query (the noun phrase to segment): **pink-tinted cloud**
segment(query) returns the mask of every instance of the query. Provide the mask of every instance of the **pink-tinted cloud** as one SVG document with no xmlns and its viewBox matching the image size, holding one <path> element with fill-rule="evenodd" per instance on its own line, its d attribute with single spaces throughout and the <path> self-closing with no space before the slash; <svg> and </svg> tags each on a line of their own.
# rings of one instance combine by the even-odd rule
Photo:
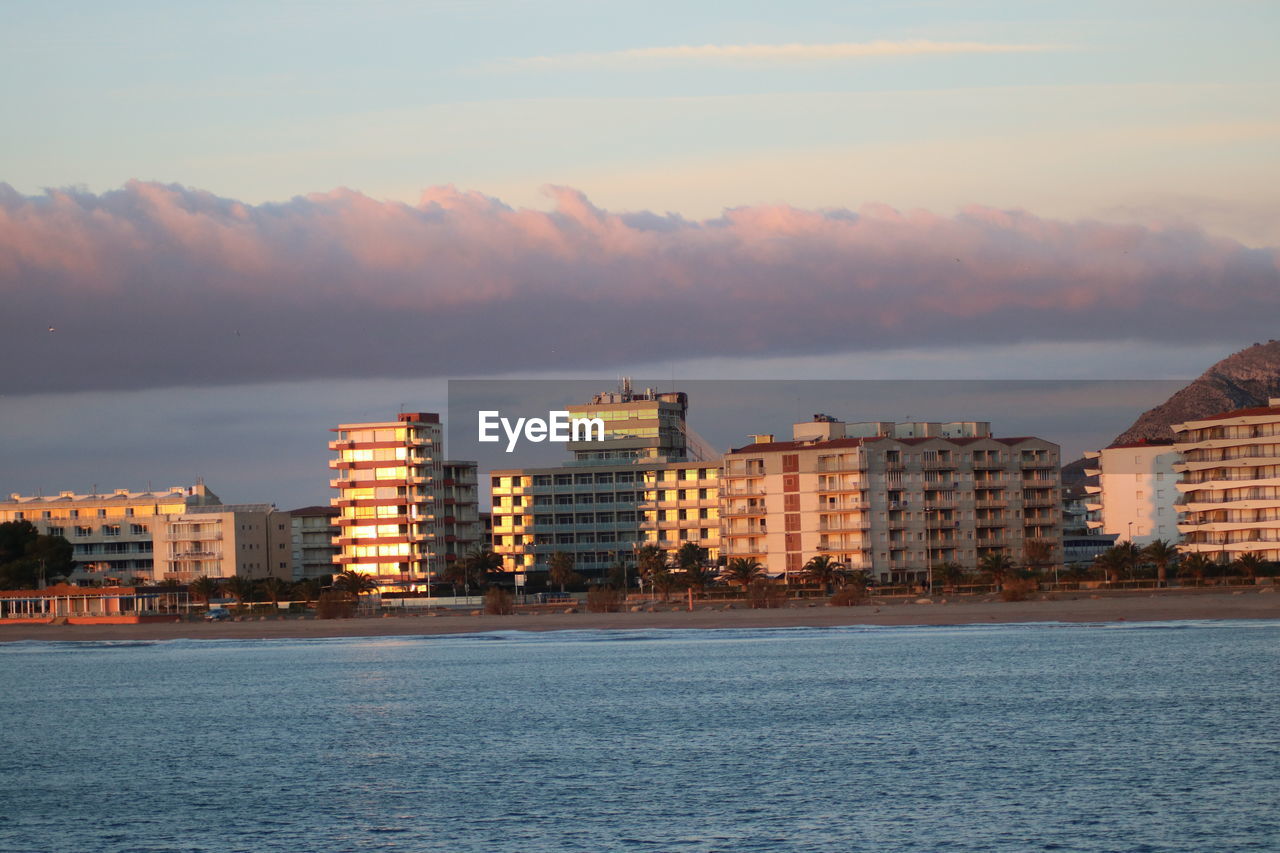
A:
<svg viewBox="0 0 1280 853">
<path fill-rule="evenodd" d="M 223 384 L 287 378 L 440 375 L 554 368 L 599 375 L 615 365 L 713 355 L 843 352 L 884 348 L 1072 340 L 1222 341 L 1242 344 L 1273 336 L 1280 311 L 1280 255 L 1186 228 L 1162 229 L 1043 219 L 1027 212 L 971 207 L 952 217 L 884 208 L 816 211 L 777 206 L 732 209 L 706 222 L 647 212 L 609 213 L 572 189 L 551 188 L 552 211 L 513 209 L 490 197 L 443 187 L 427 190 L 417 205 L 378 201 L 347 189 L 257 207 L 179 186 L 134 182 L 99 195 L 65 189 L 30 198 L 0 184 L 0 355 L 5 363 L 1 391 Z"/>
</svg>

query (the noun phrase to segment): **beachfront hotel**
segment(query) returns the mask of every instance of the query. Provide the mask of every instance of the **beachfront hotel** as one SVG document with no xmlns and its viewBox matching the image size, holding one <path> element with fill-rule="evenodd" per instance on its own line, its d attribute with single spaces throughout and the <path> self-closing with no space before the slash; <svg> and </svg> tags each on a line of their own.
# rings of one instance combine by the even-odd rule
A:
<svg viewBox="0 0 1280 853">
<path fill-rule="evenodd" d="M 337 436 L 328 443 L 335 456 L 328 464 L 337 474 L 329 483 L 339 493 L 330 503 L 338 508 L 335 571 L 356 571 L 376 577 L 381 584 L 405 588 L 428 583 L 431 576 L 440 571 L 443 553 L 439 533 L 439 490 L 442 478 L 442 431 L 438 413 L 402 413 L 393 421 L 341 424 L 332 430 Z"/>
<path fill-rule="evenodd" d="M 1061 561 L 1060 466 L 1058 445 L 1035 437 L 996 438 L 986 422 L 844 423 L 821 413 L 810 422 L 795 425 L 791 440 L 776 440 L 773 435 L 755 435 L 751 444 L 726 452 L 721 475 L 721 553 L 726 559 L 745 558 L 760 561 L 770 574 L 791 578 L 800 573 L 809 559 L 824 554 L 852 569 L 866 570 L 883 583 L 925 583 L 931 566 L 952 562 L 971 568 L 989 553 L 1003 553 L 1021 563 L 1028 542 L 1048 542 L 1055 561 Z"/>
<path fill-rule="evenodd" d="M 1183 514 L 1178 526 L 1184 537 L 1179 549 L 1186 553 L 1202 553 L 1226 563 L 1249 551 L 1268 561 L 1280 560 L 1280 398 L 1271 398 L 1266 406 L 1236 410 L 1174 425 L 1175 448 L 1183 457 L 1174 467 L 1182 476 L 1176 487 L 1182 496 L 1178 507 Z"/>
<path fill-rule="evenodd" d="M 594 395 L 590 403 L 569 407 L 569 418 L 599 418 L 604 424 L 604 440 L 567 442 L 574 459 L 560 467 L 493 470 L 491 480 L 494 549 L 503 559 L 508 572 L 547 572 L 551 554 L 559 551 L 573 555 L 576 572 L 599 578 L 620 560 L 629 559 L 637 546 L 648 540 L 673 553 L 683 541 L 697 541 L 705 547 L 716 546 L 713 505 L 718 461 L 713 451 L 686 428 L 688 400 L 683 392 L 658 392 L 652 389 L 634 390 L 625 379 L 617 390 Z"/>
<path fill-rule="evenodd" d="M 1176 487 L 1178 476 L 1175 467 L 1181 456 L 1170 441 L 1157 442 L 1141 441 L 1111 446 L 1100 451 L 1086 452 L 1084 457 L 1095 462 L 1084 471 L 1087 476 L 1097 478 L 1097 485 L 1085 484 L 1085 507 L 1088 512 L 1087 524 L 1090 530 L 1114 540 L 1130 541 L 1143 547 L 1158 539 L 1176 542 L 1179 535 L 1177 500 L 1179 493 Z"/>
<path fill-rule="evenodd" d="M 100 583 L 152 577 L 154 566 L 153 532 L 161 517 L 181 514 L 197 507 L 221 505 L 220 499 L 200 481 L 193 486 L 133 492 L 123 488 L 109 493 L 64 491 L 55 496 L 11 494 L 8 501 L 0 502 L 0 522 L 27 521 L 34 525 L 40 534 L 65 537 L 73 546 L 74 580 L 91 580 Z"/>
</svg>

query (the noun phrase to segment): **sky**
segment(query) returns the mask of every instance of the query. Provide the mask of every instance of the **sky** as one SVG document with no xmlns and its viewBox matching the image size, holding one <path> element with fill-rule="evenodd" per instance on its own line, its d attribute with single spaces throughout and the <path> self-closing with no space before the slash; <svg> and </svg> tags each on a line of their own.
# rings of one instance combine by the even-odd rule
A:
<svg viewBox="0 0 1280 853">
<path fill-rule="evenodd" d="M 0 492 L 146 486 L 205 480 L 236 499 L 296 504 L 324 501 L 326 428 L 339 421 L 444 405 L 444 381 L 463 376 L 586 377 L 610 384 L 622 373 L 704 379 L 783 378 L 1190 379 L 1233 350 L 1273 337 L 1280 313 L 1280 58 L 1274 50 L 1280 7 L 1268 2 L 927 2 L 651 3 L 474 1 L 430 3 L 7 3 L 0 35 L 0 299 Z"/>
</svg>

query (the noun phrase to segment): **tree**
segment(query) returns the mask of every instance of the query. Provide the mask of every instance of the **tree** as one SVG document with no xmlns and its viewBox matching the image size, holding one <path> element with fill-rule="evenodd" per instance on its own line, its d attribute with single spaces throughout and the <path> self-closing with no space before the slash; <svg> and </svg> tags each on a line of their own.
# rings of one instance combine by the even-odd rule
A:
<svg viewBox="0 0 1280 853">
<path fill-rule="evenodd" d="M 1097 556 L 1094 561 L 1095 567 L 1103 572 L 1107 583 L 1114 583 L 1118 581 L 1120 576 L 1128 567 L 1130 563 L 1130 555 L 1128 551 L 1118 546 L 1113 546 Z"/>
<path fill-rule="evenodd" d="M 252 579 L 244 576 L 236 575 L 223 580 L 222 589 L 237 600 L 241 605 L 253 600 L 256 586 Z"/>
<path fill-rule="evenodd" d="M 72 558 L 73 548 L 62 536 L 47 536 L 39 533 L 36 527 L 27 520 L 0 523 L 0 588 L 20 589 L 38 587 L 42 582 L 55 577 L 69 577 L 74 570 Z"/>
<path fill-rule="evenodd" d="M 945 586 L 954 586 L 960 583 L 964 578 L 964 573 L 963 569 L 959 563 L 952 561 L 947 561 L 935 566 L 933 571 L 935 580 L 939 581 Z"/>
<path fill-rule="evenodd" d="M 1201 583 L 1208 574 L 1212 573 L 1217 564 L 1204 553 L 1196 552 L 1189 555 L 1180 562 L 1177 573 L 1182 577 L 1190 577 Z"/>
<path fill-rule="evenodd" d="M 847 577 L 847 567 L 842 563 L 833 559 L 828 555 L 817 555 L 810 559 L 804 566 L 802 570 L 802 576 L 819 584 L 825 592 L 831 593 L 845 582 Z"/>
<path fill-rule="evenodd" d="M 362 595 L 378 591 L 378 582 L 373 576 L 361 572 L 351 571 L 344 571 L 334 577 L 333 588 L 349 595 L 358 603 Z"/>
<path fill-rule="evenodd" d="M 744 591 L 755 581 L 764 579 L 766 575 L 764 567 L 756 560 L 749 558 L 736 558 L 729 561 L 722 573 L 722 577 L 726 582 L 739 585 Z"/>
<path fill-rule="evenodd" d="M 271 604 L 276 605 L 290 593 L 291 585 L 278 577 L 271 576 L 261 580 L 259 584 L 260 591 Z"/>
<path fill-rule="evenodd" d="M 664 553 L 657 545 L 647 544 L 636 549 L 636 559 L 637 569 L 641 577 L 648 581 L 653 573 L 666 567 L 666 559 Z"/>
<path fill-rule="evenodd" d="M 1112 547 L 1120 557 L 1121 562 L 1132 580 L 1135 577 L 1142 558 L 1142 549 L 1131 541 L 1119 541 Z"/>
<path fill-rule="evenodd" d="M 202 576 L 194 579 L 188 586 L 188 590 L 191 597 L 206 604 L 219 592 L 219 583 L 212 578 Z"/>
<path fill-rule="evenodd" d="M 306 602 L 311 602 L 317 599 L 320 594 L 324 584 L 320 578 L 304 578 L 297 581 L 293 584 L 293 588 L 292 595 Z"/>
<path fill-rule="evenodd" d="M 1032 539 L 1026 541 L 1024 545 L 1024 561 L 1027 568 L 1035 572 L 1040 572 L 1054 564 L 1054 546 L 1052 542 L 1042 539 Z"/>
<path fill-rule="evenodd" d="M 1266 565 L 1266 561 L 1261 556 L 1254 552 L 1243 552 L 1232 562 L 1231 568 L 1251 580 L 1256 578 Z"/>
<path fill-rule="evenodd" d="M 478 587 L 482 588 L 488 586 L 496 575 L 501 572 L 503 565 L 502 557 L 488 548 L 480 547 L 469 552 L 465 558 L 465 562 L 470 580 Z"/>
<path fill-rule="evenodd" d="M 1006 553 L 994 551 L 984 555 L 979 564 L 979 570 L 990 575 L 997 589 L 1002 588 L 1006 577 L 1013 568 L 1013 561 Z"/>
<path fill-rule="evenodd" d="M 717 574 L 708 564 L 708 550 L 692 542 L 685 542 L 676 554 L 676 564 L 682 574 L 682 579 L 690 588 L 702 591 L 713 582 Z"/>
<path fill-rule="evenodd" d="M 551 583 L 559 586 L 562 594 L 566 591 L 566 585 L 575 584 L 581 580 L 581 576 L 574 570 L 575 562 L 573 555 L 562 551 L 556 551 L 551 555 L 548 565 L 548 578 Z"/>
<path fill-rule="evenodd" d="M 1156 567 L 1158 585 L 1164 587 L 1167 583 L 1168 568 L 1177 561 L 1179 554 L 1177 547 L 1168 541 L 1161 539 L 1156 539 L 1147 545 L 1142 551 L 1142 555 Z"/>
<path fill-rule="evenodd" d="M 665 562 L 654 567 L 649 576 L 649 581 L 655 590 L 659 592 L 663 601 L 668 601 L 671 591 L 678 585 L 678 579 Z"/>
</svg>

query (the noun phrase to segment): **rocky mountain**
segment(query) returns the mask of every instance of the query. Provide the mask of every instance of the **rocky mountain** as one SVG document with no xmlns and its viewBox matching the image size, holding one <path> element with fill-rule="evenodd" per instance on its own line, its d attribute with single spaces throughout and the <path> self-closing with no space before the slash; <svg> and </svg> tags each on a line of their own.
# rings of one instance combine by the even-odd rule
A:
<svg viewBox="0 0 1280 853">
<path fill-rule="evenodd" d="M 1266 405 L 1270 397 L 1280 397 L 1280 341 L 1272 340 L 1264 344 L 1255 344 L 1216 363 L 1203 374 L 1160 405 L 1145 412 L 1124 432 L 1115 439 L 1113 445 L 1145 440 L 1158 441 L 1173 439 L 1171 426 L 1185 421 L 1239 408 Z"/>
</svg>

